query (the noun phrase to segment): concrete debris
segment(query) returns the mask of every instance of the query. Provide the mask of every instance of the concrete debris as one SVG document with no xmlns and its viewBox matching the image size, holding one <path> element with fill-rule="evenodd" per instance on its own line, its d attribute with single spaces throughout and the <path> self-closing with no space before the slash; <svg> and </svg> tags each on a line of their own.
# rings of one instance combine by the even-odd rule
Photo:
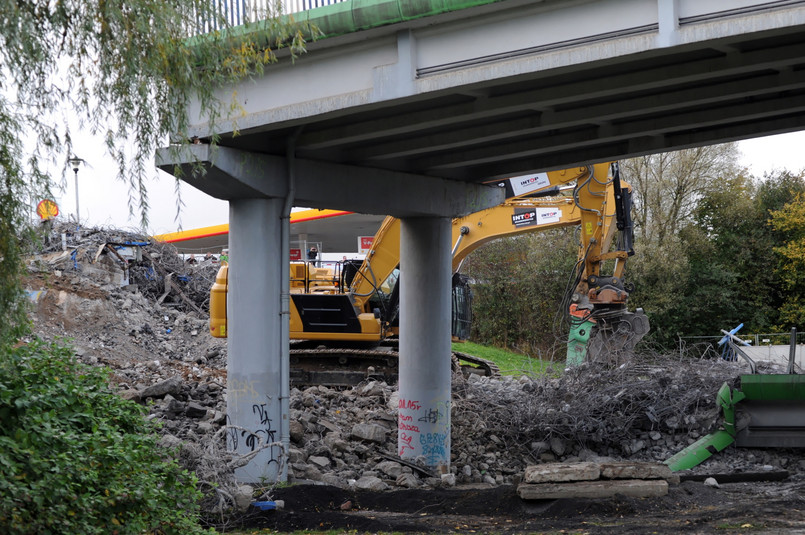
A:
<svg viewBox="0 0 805 535">
<path fill-rule="evenodd" d="M 380 444 L 385 442 L 388 430 L 381 426 L 374 424 L 357 424 L 352 427 L 351 433 L 351 437 L 359 440 L 363 440 Z"/>
<path fill-rule="evenodd" d="M 526 467 L 524 481 L 517 489 L 518 494 L 522 499 L 529 500 L 567 498 L 600 498 L 611 497 L 617 494 L 633 497 L 654 497 L 667 495 L 669 481 L 677 485 L 680 479 L 663 464 L 639 462 L 612 462 L 600 464 L 589 462 L 576 462 L 574 463 L 556 463 Z"/>
<path fill-rule="evenodd" d="M 289 480 L 324 483 L 344 488 L 390 489 L 519 484 L 528 468 L 530 477 L 544 467 L 589 461 L 627 482 L 643 476 L 608 461 L 663 461 L 708 432 L 719 421 L 714 398 L 720 384 L 734 380 L 742 371 L 738 364 L 720 360 L 652 354 L 614 370 L 589 365 L 541 377 L 488 377 L 455 375 L 453 379 L 451 465 L 447 474 L 433 474 L 426 466 L 397 458 L 397 388 L 376 380 L 342 391 L 321 386 L 290 390 L 290 446 L 287 462 Z M 209 511 L 234 510 L 242 505 L 232 471 L 239 461 L 226 452 L 226 341 L 209 337 L 206 317 L 172 294 L 158 303 L 165 290 L 160 273 L 173 273 L 172 281 L 203 311 L 217 265 L 186 265 L 168 244 L 140 245 L 147 254 L 127 260 L 131 285 L 122 287 L 97 274 L 96 269 L 121 270 L 121 261 L 100 244 L 141 241 L 144 237 L 113 231 L 84 229 L 80 238 L 68 235 L 68 254 L 61 252 L 60 230 L 54 230 L 44 250 L 28 259 L 27 286 L 40 297 L 32 304 L 35 332 L 44 339 L 73 338 L 81 363 L 110 367 L 114 384 L 126 398 L 146 405 L 149 419 L 158 422 L 163 444 L 185 468 L 195 471 L 210 493 L 202 505 Z M 731 449 L 708 460 L 700 470 L 712 473 L 747 472 L 786 468 L 794 475 L 805 473 L 802 451 Z M 596 487 L 613 488 L 614 481 L 598 480 Z M 655 479 L 650 492 L 658 492 L 660 479 Z"/>
<path fill-rule="evenodd" d="M 524 500 L 537 500 L 571 498 L 609 498 L 619 495 L 638 498 L 660 497 L 668 494 L 668 483 L 663 480 L 629 480 L 603 481 L 599 480 L 561 484 L 522 485 L 518 486 L 518 495 Z"/>
<path fill-rule="evenodd" d="M 619 462 L 605 462 L 600 465 L 600 474 L 602 479 L 661 479 L 670 480 L 674 478 L 674 475 L 666 464 L 658 463 Z"/>
<path fill-rule="evenodd" d="M 145 388 L 140 391 L 139 396 L 141 399 L 152 398 L 164 398 L 167 394 L 176 395 L 180 391 L 183 384 L 183 380 L 179 376 L 175 376 Z"/>
<path fill-rule="evenodd" d="M 244 512 L 246 511 L 254 500 L 253 496 L 255 489 L 249 485 L 242 485 L 237 487 L 236 492 L 234 497 L 236 505 L 239 511 Z"/>
<path fill-rule="evenodd" d="M 601 475 L 601 469 L 596 463 L 586 462 L 568 464 L 554 463 L 526 467 L 524 475 L 524 482 L 530 484 L 536 484 L 550 482 L 583 481 L 590 480 L 597 480 Z"/>
<path fill-rule="evenodd" d="M 385 483 L 379 477 L 368 475 L 370 476 L 364 476 L 359 479 L 354 483 L 354 487 L 359 490 L 383 491 L 389 489 L 389 485 Z"/>
</svg>

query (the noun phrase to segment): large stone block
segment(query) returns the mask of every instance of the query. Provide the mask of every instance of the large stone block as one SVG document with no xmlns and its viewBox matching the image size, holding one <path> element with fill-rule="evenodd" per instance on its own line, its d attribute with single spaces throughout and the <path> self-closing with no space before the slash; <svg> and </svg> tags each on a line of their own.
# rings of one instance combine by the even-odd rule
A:
<svg viewBox="0 0 805 535">
<path fill-rule="evenodd" d="M 668 466 L 662 463 L 642 462 L 608 462 L 600 464 L 601 474 L 601 479 L 668 479 L 672 477 L 672 472 Z"/>
<path fill-rule="evenodd" d="M 598 481 L 585 481 L 565 483 L 521 484 L 516 491 L 521 499 L 528 500 L 556 499 L 565 498 L 608 498 L 620 495 L 639 498 L 665 496 L 668 492 L 668 483 L 664 480 L 600 480 Z"/>
<path fill-rule="evenodd" d="M 525 467 L 524 482 L 533 484 L 554 482 L 585 481 L 595 480 L 599 478 L 600 474 L 600 470 L 598 464 L 587 462 L 579 463 L 550 463 Z"/>
<path fill-rule="evenodd" d="M 351 438 L 361 440 L 378 443 L 382 443 L 385 442 L 387 431 L 385 428 L 376 424 L 365 424 L 361 423 L 353 426 L 351 433 Z"/>
</svg>

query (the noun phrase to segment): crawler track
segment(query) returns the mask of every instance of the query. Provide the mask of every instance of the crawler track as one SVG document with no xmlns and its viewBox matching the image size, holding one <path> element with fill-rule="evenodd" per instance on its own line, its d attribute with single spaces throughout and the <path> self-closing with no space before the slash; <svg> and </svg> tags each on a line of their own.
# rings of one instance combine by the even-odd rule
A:
<svg viewBox="0 0 805 535">
<path fill-rule="evenodd" d="M 300 387 L 305 386 L 321 385 L 333 387 L 347 387 L 356 385 L 367 380 L 382 380 L 390 384 L 397 382 L 399 355 L 395 346 L 366 349 L 340 348 L 305 348 L 296 343 L 290 351 L 290 375 L 291 385 Z M 472 374 L 487 376 L 499 375 L 499 368 L 492 362 L 463 353 L 455 352 L 453 356 L 453 370 L 461 369 L 465 375 Z"/>
</svg>

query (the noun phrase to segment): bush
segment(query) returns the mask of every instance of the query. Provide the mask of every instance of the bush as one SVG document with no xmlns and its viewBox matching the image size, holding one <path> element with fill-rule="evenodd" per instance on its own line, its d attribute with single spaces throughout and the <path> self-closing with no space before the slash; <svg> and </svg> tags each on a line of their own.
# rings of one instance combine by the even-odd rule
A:
<svg viewBox="0 0 805 535">
<path fill-rule="evenodd" d="M 198 523 L 198 503 L 200 495 L 195 486 L 195 476 L 181 469 L 174 460 L 166 460 L 160 455 L 153 426 L 144 419 L 142 407 L 117 396 L 109 389 L 107 372 L 82 365 L 73 359 L 71 350 L 59 345 L 35 341 L 0 349 L 0 531 L 9 534 L 58 533 L 81 534 L 201 533 Z"/>
<path fill-rule="evenodd" d="M 557 335 L 566 339 L 568 332 L 556 330 L 564 314 L 561 305 L 567 289 L 569 278 L 577 259 L 577 242 L 574 229 L 557 229 L 540 233 L 500 239 L 487 244 L 472 253 L 461 268 L 474 282 L 473 322 L 471 340 L 477 343 L 510 349 L 531 356 L 552 352 Z M 565 350 L 563 345 L 560 350 L 562 360 Z"/>
</svg>

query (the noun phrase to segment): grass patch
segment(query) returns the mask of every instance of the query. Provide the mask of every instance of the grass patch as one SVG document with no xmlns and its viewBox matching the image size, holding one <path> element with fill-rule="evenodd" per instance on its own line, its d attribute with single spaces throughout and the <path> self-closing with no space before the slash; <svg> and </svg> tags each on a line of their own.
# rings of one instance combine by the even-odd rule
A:
<svg viewBox="0 0 805 535">
<path fill-rule="evenodd" d="M 472 342 L 460 342 L 458 343 L 452 343 L 452 350 L 458 352 L 469 354 L 478 357 L 494 362 L 500 369 L 502 375 L 510 375 L 517 376 L 525 374 L 532 375 L 544 375 L 550 367 L 551 363 L 543 360 L 531 358 L 525 355 L 494 347 L 480 345 Z"/>
</svg>

